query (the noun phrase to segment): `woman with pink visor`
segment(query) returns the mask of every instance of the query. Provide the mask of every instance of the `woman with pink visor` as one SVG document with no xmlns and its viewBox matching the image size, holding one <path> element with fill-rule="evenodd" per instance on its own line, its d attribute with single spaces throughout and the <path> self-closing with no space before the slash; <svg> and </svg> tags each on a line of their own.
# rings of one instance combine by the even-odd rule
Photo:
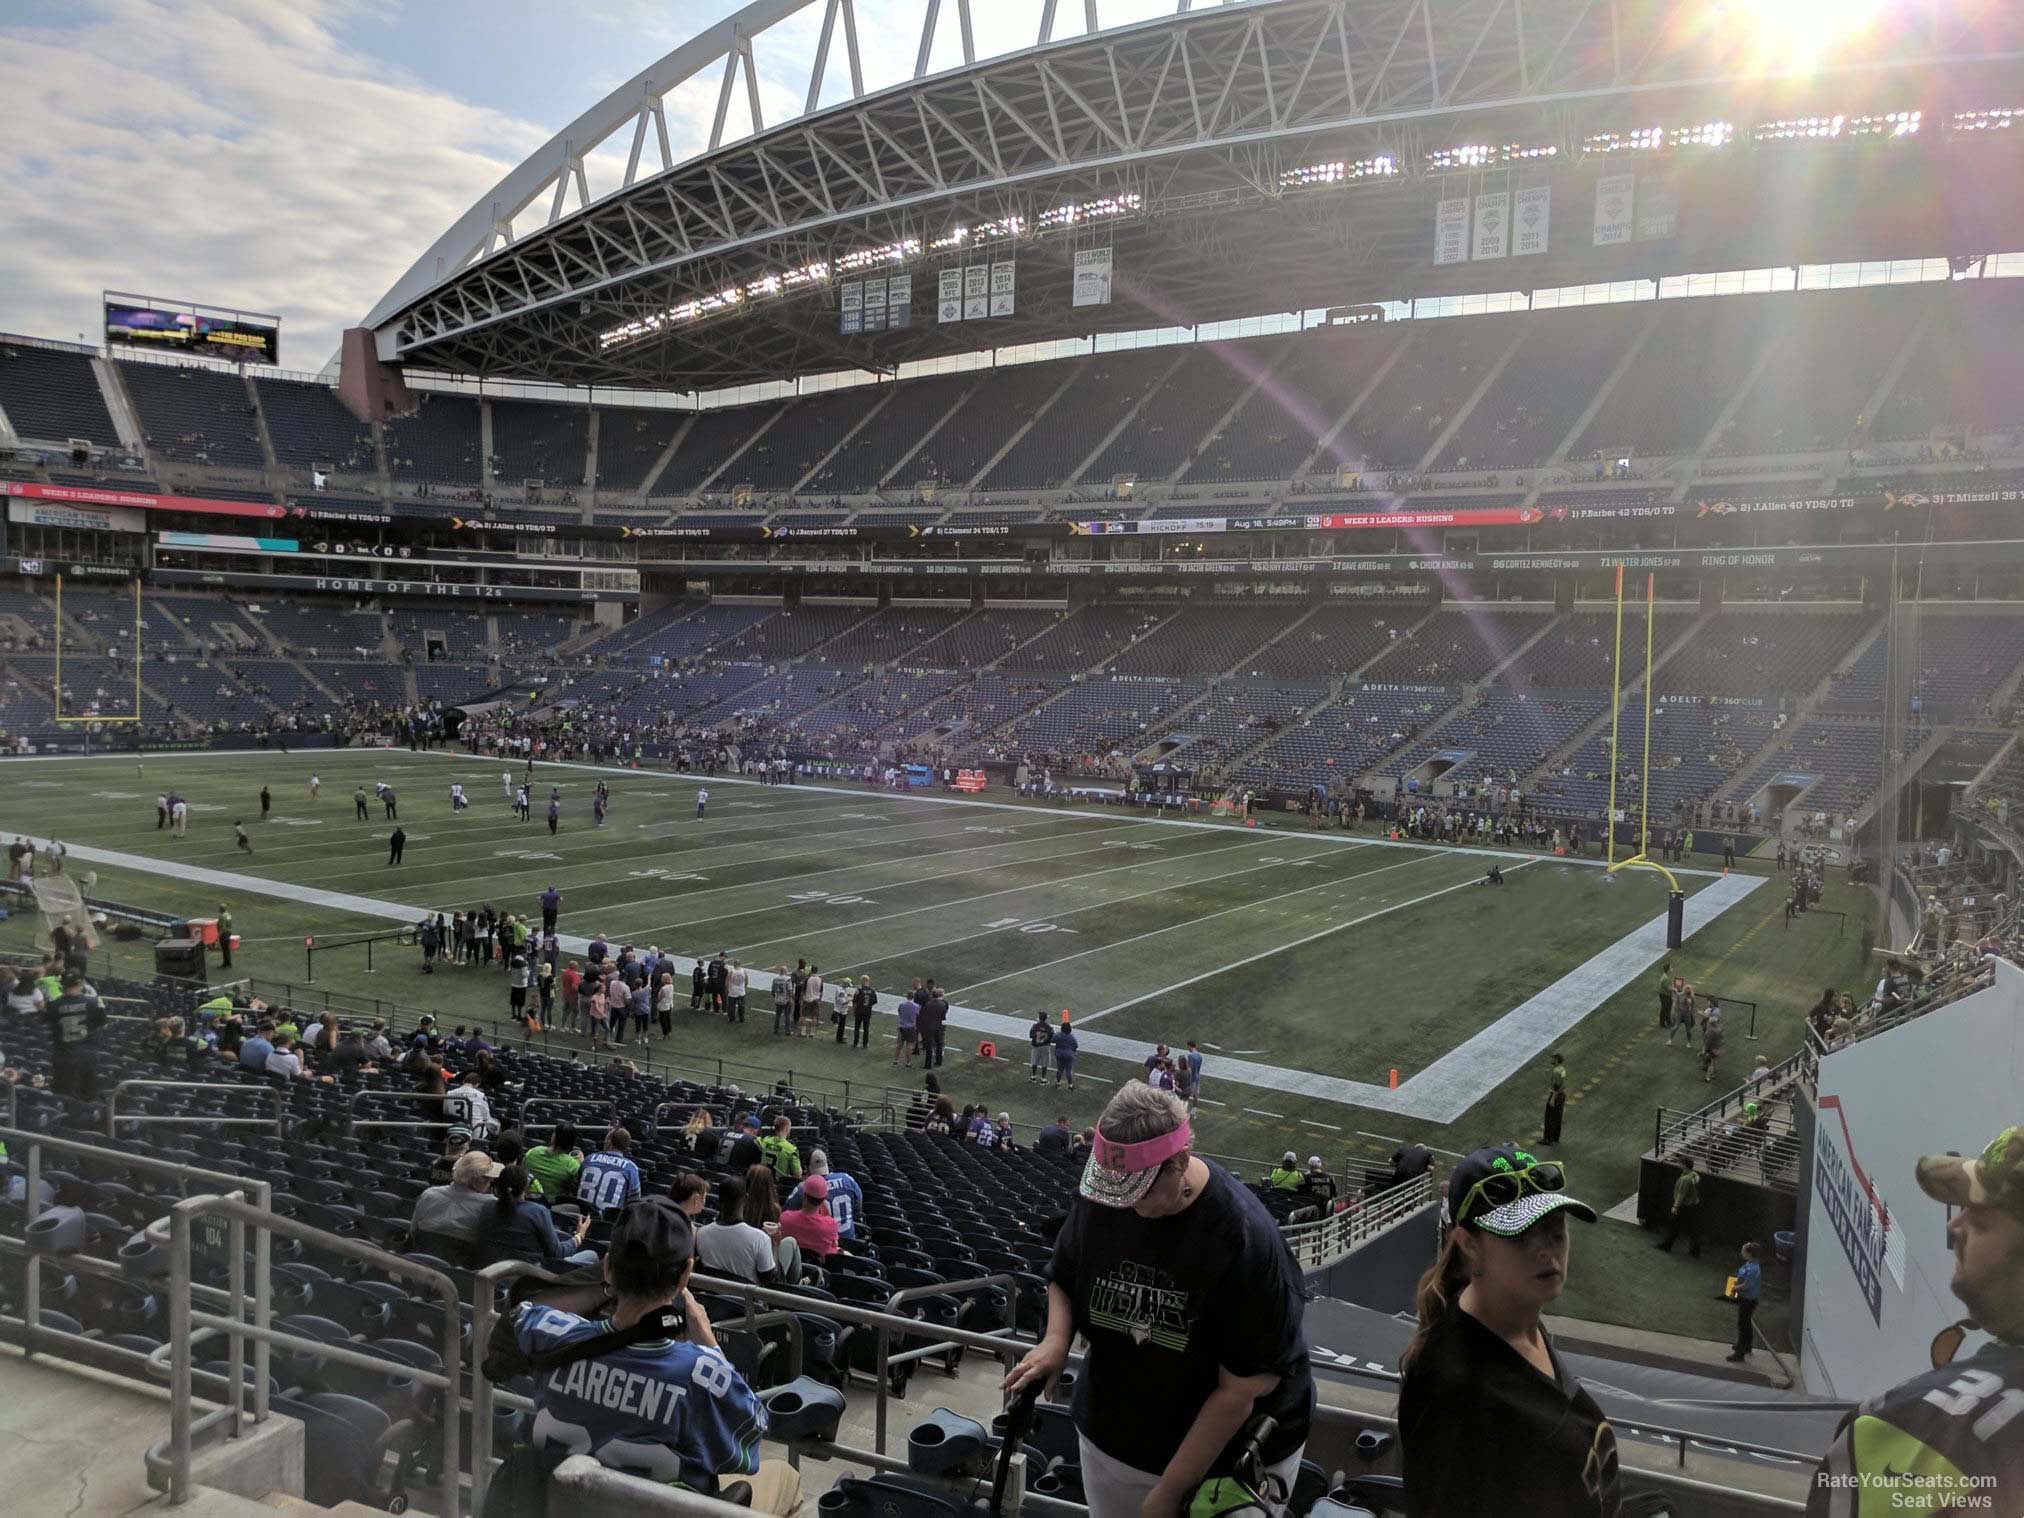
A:
<svg viewBox="0 0 2024 1518">
<path fill-rule="evenodd" d="M 1097 1124 L 1094 1147 L 1049 1268 L 1048 1321 L 1043 1339 L 1004 1380 L 1007 1391 L 1054 1383 L 1066 1363 L 1073 1335 L 1082 1334 L 1089 1346 L 1073 1399 L 1085 1496 L 1093 1518 L 1161 1518 L 1182 1512 L 1203 1481 L 1232 1474 L 1241 1456 L 1255 1449 L 1265 1505 L 1283 1513 L 1306 1441 L 1315 1395 L 1303 1330 L 1304 1298 L 1300 1274 L 1274 1221 L 1256 1197 L 1222 1169 L 1192 1153 L 1187 1110 L 1173 1094 L 1133 1080 L 1112 1096 Z"/>
</svg>

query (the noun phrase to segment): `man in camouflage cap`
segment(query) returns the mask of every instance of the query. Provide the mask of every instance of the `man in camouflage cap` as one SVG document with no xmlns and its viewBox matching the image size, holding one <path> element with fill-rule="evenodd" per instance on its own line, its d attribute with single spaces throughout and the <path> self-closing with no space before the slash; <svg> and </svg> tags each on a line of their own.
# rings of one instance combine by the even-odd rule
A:
<svg viewBox="0 0 2024 1518">
<path fill-rule="evenodd" d="M 1932 1369 L 1866 1402 L 1843 1422 L 1816 1478 L 1807 1509 L 1809 1518 L 1869 1518 L 1883 1514 L 2024 1513 L 2024 1124 L 2005 1129 L 1978 1156 L 1936 1155 L 1920 1158 L 1914 1172 L 1922 1191 L 1951 1210 L 1945 1233 L 1956 1261 L 1951 1288 L 1972 1316 L 1935 1338 Z M 1984 1329 L 1991 1338 L 1964 1361 L 1952 1359 L 1968 1329 Z"/>
</svg>

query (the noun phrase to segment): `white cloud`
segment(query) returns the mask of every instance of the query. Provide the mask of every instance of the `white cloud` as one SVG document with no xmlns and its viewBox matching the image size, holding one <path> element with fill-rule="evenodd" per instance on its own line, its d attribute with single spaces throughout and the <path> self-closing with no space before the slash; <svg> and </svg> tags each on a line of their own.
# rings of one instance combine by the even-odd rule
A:
<svg viewBox="0 0 2024 1518">
<path fill-rule="evenodd" d="M 10 125 L 0 144 L 0 328 L 56 337 L 95 333 L 100 290 L 111 288 L 282 314 L 284 365 L 318 368 L 338 339 L 445 226 L 548 134 L 532 123 L 468 104 L 346 50 L 333 28 L 352 8 L 343 0 L 97 0 L 82 23 L 56 31 L 0 28 L 0 99 L 8 100 Z"/>
</svg>

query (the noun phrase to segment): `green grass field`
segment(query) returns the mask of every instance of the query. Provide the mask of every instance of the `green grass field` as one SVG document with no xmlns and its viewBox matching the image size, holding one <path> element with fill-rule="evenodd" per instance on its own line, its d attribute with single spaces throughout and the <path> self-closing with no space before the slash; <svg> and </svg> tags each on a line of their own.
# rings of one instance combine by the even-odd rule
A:
<svg viewBox="0 0 2024 1518">
<path fill-rule="evenodd" d="M 1022 1022 L 1070 1007 L 1084 1036 L 1086 1077 L 1072 1094 L 1026 1084 L 1024 1052 L 1006 1034 L 952 1029 L 945 1085 L 957 1102 L 982 1101 L 1034 1122 L 1061 1111 L 1086 1124 L 1153 1039 L 1198 1038 L 1208 1051 L 1199 1141 L 1206 1150 L 1256 1161 L 1288 1148 L 1340 1160 L 1414 1137 L 1447 1149 L 1537 1134 L 1547 1047 L 1501 1052 L 1511 1072 L 1452 1122 L 1424 1121 L 1345 1100 L 1309 1076 L 1382 1088 L 1394 1066 L 1407 1082 L 1577 966 L 1664 911 L 1664 882 L 1513 852 L 1502 891 L 1481 884 L 1479 856 L 1298 827 L 1173 827 L 1110 810 L 948 805 L 846 786 L 770 788 L 702 781 L 712 789 L 707 820 L 694 819 L 697 780 L 612 771 L 613 809 L 603 829 L 591 825 L 597 773 L 544 765 L 535 776 L 535 821 L 514 818 L 502 793 L 502 764 L 396 751 L 133 758 L 11 765 L 0 829 L 119 852 L 131 863 L 72 857 L 71 874 L 97 873 L 94 895 L 192 916 L 229 903 L 245 943 L 232 973 L 301 986 L 306 934 L 323 940 L 485 902 L 531 914 L 551 881 L 565 893 L 561 930 L 689 954 L 728 948 L 750 968 L 800 957 L 897 992 L 915 975 L 933 975 L 958 1007 Z M 1745 1076 L 1760 1047 L 1775 1059 L 1795 1046 L 1800 1012 L 1823 984 L 1853 982 L 1860 936 L 1823 917 L 1786 931 L 1775 886 L 1749 894 L 1689 939 L 1676 967 L 1713 992 L 1762 1002 L 1760 1044 L 1734 1030 L 1717 1086 L 1654 1037 L 1649 973 L 1613 995 L 1556 1041 L 1574 1072 L 1562 1154 L 1601 1209 L 1633 1190 L 1656 1107 L 1694 1107 Z M 910 1082 L 891 1066 L 890 1017 L 871 1052 L 770 1037 L 770 1008 L 755 994 L 750 1022 L 738 1027 L 678 1012 L 675 1038 L 652 1051 L 686 1069 L 716 1068 L 750 1088 L 789 1069 L 859 1103 Z M 316 958 L 316 987 L 434 1010 L 445 1021 L 506 1018 L 505 978 L 473 968 L 421 976 L 413 948 L 325 949 Z M 1584 1282 L 1578 1269 L 1569 1308 L 1588 1317 L 1718 1333 L 1721 1308 L 1684 1289 L 1666 1300 L 1618 1276 Z M 383 779 L 398 790 L 407 857 L 386 865 L 387 822 L 354 820 L 353 787 Z M 155 827 L 154 796 L 173 787 L 192 803 L 191 836 L 179 842 Z M 148 974 L 147 944 L 112 946 L 96 961 L 115 973 Z M 551 837 L 541 815 L 551 783 L 563 791 L 563 828 Z M 0 948 L 26 945 L 28 922 L 0 925 Z M 234 818 L 246 818 L 255 851 L 233 846 Z M 473 805 L 451 814 L 451 781 L 463 781 Z M 268 784 L 276 810 L 262 826 L 256 796 Z M 977 1044 L 996 1036 L 1004 1061 L 976 1057 Z"/>
</svg>

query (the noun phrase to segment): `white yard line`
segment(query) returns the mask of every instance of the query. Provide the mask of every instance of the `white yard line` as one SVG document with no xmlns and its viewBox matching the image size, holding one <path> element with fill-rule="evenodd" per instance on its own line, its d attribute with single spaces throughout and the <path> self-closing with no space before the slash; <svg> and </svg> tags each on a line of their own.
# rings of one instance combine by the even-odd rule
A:
<svg viewBox="0 0 2024 1518">
<path fill-rule="evenodd" d="M 1469 887 L 1484 884 L 1473 876 L 1468 879 L 1394 903 L 1346 921 L 1334 924 L 1287 943 L 1263 950 L 1163 987 L 1128 999 L 1084 1016 L 1081 1022 L 1085 1025 L 1117 1012 L 1130 1008 L 1285 952 L 1296 949 L 1346 930 Z M 1535 861 L 1527 860 L 1515 864 L 1507 874 L 1515 873 Z"/>
</svg>

